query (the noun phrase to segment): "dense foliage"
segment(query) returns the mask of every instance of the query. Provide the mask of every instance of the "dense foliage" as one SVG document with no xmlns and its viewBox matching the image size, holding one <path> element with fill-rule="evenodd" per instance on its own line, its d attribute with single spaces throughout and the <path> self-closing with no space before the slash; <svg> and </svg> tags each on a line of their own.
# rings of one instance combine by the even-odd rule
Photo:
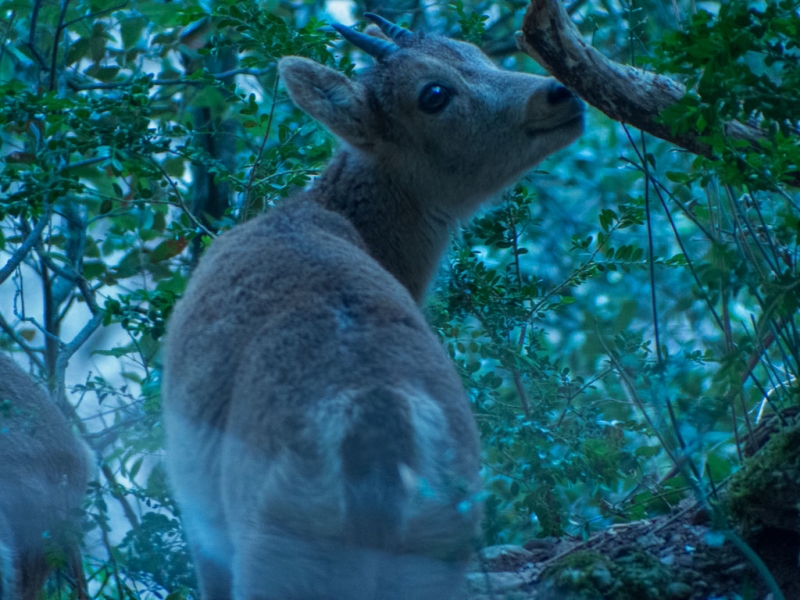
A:
<svg viewBox="0 0 800 600">
<path fill-rule="evenodd" d="M 463 376 L 484 438 L 485 543 L 518 542 L 533 536 L 580 534 L 665 510 L 689 493 L 706 501 L 738 466 L 759 414 L 799 404 L 796 380 L 800 367 L 798 258 L 800 154 L 800 2 L 792 0 L 695 4 L 577 0 L 568 7 L 583 33 L 611 58 L 682 78 L 690 93 L 663 117 L 678 131 L 696 131 L 710 142 L 716 156 L 701 159 L 591 112 L 583 139 L 552 158 L 460 231 L 424 309 Z M 370 61 L 335 36 L 325 2 L 298 3 L 246 0 L 0 0 L 0 161 L 0 347 L 14 352 L 72 408 L 75 425 L 96 453 L 99 467 L 87 504 L 85 563 L 92 593 L 118 597 L 146 593 L 188 595 L 194 583 L 175 508 L 161 467 L 160 344 L 169 315 L 203 249 L 221 232 L 274 206 L 320 171 L 336 145 L 332 137 L 289 104 L 276 75 L 277 58 L 301 54 L 349 73 Z M 537 72 L 538 66 L 515 50 L 514 36 L 527 3 L 484 1 L 426 7 L 414 2 L 393 3 L 384 13 L 401 23 L 477 42 L 504 67 Z M 724 123 L 732 119 L 756 125 L 764 134 L 757 146 L 729 141 Z M 352 7 L 354 15 L 382 5 L 368 2 Z"/>
</svg>

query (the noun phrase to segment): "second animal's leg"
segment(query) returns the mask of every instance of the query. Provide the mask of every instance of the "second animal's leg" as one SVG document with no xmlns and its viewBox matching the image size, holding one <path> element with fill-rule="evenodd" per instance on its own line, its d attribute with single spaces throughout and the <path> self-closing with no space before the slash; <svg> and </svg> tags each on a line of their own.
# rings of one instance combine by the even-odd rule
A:
<svg viewBox="0 0 800 600">
<path fill-rule="evenodd" d="M 18 597 L 18 587 L 17 576 L 14 558 L 13 545 L 13 537 L 9 525 L 0 511 L 0 600 L 14 599 Z"/>
<path fill-rule="evenodd" d="M 49 574 L 51 569 L 47 563 L 44 552 L 41 548 L 34 548 L 18 554 L 15 561 L 19 588 L 19 598 L 22 600 L 34 600 L 39 597 L 43 586 Z"/>
</svg>

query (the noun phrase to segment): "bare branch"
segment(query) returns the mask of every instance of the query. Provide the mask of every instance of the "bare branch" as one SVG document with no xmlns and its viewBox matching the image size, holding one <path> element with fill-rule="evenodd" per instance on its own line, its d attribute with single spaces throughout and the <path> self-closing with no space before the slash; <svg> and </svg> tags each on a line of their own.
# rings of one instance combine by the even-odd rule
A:
<svg viewBox="0 0 800 600">
<path fill-rule="evenodd" d="M 33 56 L 41 69 L 48 72 L 49 68 L 45 60 L 41 55 L 37 49 L 27 41 L 23 41 L 22 44 L 26 46 Z"/>
<path fill-rule="evenodd" d="M 132 86 L 134 82 L 132 79 L 127 81 L 106 83 L 79 84 L 74 81 L 68 82 L 68 86 L 75 91 L 84 91 L 104 89 L 117 89 Z M 273 70 L 274 66 L 261 69 L 241 68 L 210 74 L 215 80 L 223 80 L 238 75 L 245 75 L 257 77 L 261 77 Z M 173 79 L 154 79 L 150 83 L 155 86 L 171 86 L 175 85 L 198 86 L 207 84 L 207 79 L 198 79 L 177 78 Z"/>
<path fill-rule="evenodd" d="M 514 384 L 524 413 L 526 418 L 530 419 L 531 415 L 530 410 L 530 405 L 527 393 L 525 390 L 520 373 L 515 369 L 511 371 Z"/>
<path fill-rule="evenodd" d="M 49 87 L 51 91 L 55 89 L 56 73 L 56 64 L 58 53 L 58 49 L 60 38 L 67 9 L 69 4 L 69 0 L 61 0 L 61 10 L 59 14 L 59 19 L 55 34 L 51 56 Z"/>
<path fill-rule="evenodd" d="M 42 0 L 34 0 L 30 21 L 29 36 L 27 41 L 27 45 L 31 47 L 35 47 L 35 40 L 36 30 L 38 15 Z"/>
<path fill-rule="evenodd" d="M 72 265 L 67 265 L 68 269 L 60 266 L 56 264 L 44 248 L 40 238 L 41 230 L 39 231 L 39 235 L 34 235 L 39 227 L 39 223 L 32 232 L 24 218 L 21 222 L 21 227 L 23 232 L 27 237 L 25 243 L 27 243 L 29 239 L 33 239 L 33 244 L 37 253 L 44 265 L 57 275 L 77 285 L 92 314 L 97 315 L 101 310 L 97 304 L 95 296 L 95 291 L 81 273 Z M 48 208 L 47 214 L 48 218 L 44 221 L 49 223 L 49 215 L 51 208 Z M 0 284 L 4 278 L 0 277 Z M 90 161 L 95 162 L 92 158 Z"/>
<path fill-rule="evenodd" d="M 24 241 L 4 266 L 0 270 L 0 284 L 4 282 L 14 271 L 37 243 L 44 229 L 49 222 L 51 207 L 47 206 L 33 230 L 28 233 Z"/>
<path fill-rule="evenodd" d="M 66 369 L 70 359 L 74 354 L 88 339 L 99 327 L 102 323 L 104 315 L 102 312 L 97 312 L 73 339 L 68 343 L 60 345 L 55 367 L 55 377 L 54 398 L 58 406 L 63 410 L 67 406 L 65 380 Z"/>
<path fill-rule="evenodd" d="M 699 155 L 713 158 L 711 147 L 702 141 L 698 130 L 674 135 L 669 125 L 658 122 L 657 118 L 661 111 L 677 103 L 687 93 L 684 86 L 668 77 L 618 63 L 607 58 L 586 42 L 570 19 L 560 0 L 531 0 L 523 24 L 522 32 L 517 39 L 520 48 L 534 59 L 551 74 L 590 104 L 614 120 L 632 125 L 644 131 Z M 745 140 L 754 144 L 765 137 L 758 127 L 732 121 L 726 124 L 726 134 L 735 140 Z M 791 184 L 800 185 L 800 176 Z"/>
<path fill-rule="evenodd" d="M 76 168 L 80 168 L 104 161 L 109 159 L 109 156 L 104 155 L 90 158 L 72 163 L 66 165 L 61 169 L 62 173 L 68 170 Z"/>
</svg>

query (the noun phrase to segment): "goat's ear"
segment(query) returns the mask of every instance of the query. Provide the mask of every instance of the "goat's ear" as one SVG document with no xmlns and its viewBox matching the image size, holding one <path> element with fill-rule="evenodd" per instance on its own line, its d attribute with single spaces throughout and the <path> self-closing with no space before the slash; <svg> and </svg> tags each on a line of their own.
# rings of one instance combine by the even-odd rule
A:
<svg viewBox="0 0 800 600">
<path fill-rule="evenodd" d="M 326 126 L 334 133 L 352 145 L 359 147 L 367 146 L 371 144 L 369 125 L 371 121 L 364 88 L 341 73 L 308 59 L 292 56 L 282 58 L 278 64 L 279 73 L 294 103 L 312 117 Z"/>
</svg>

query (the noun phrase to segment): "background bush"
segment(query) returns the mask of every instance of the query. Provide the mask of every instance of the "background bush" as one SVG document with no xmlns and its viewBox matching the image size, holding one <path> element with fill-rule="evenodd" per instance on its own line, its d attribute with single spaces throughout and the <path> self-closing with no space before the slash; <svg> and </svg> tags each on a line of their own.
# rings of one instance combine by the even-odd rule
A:
<svg viewBox="0 0 800 600">
<path fill-rule="evenodd" d="M 800 106 L 800 2 L 688 2 L 576 0 L 567 7 L 583 33 L 608 56 L 682 79 L 690 91 L 664 118 L 677 130 L 699 130 L 721 160 L 699 158 L 590 111 L 585 135 L 477 216 L 459 234 L 423 309 L 463 377 L 483 436 L 486 489 L 485 543 L 521 542 L 533 536 L 579 535 L 667 510 L 688 494 L 704 500 L 737 468 L 760 411 L 774 412 L 797 403 L 799 278 L 797 272 L 800 196 L 797 192 Z M 303 55 L 350 73 L 371 60 L 340 41 L 325 23 L 371 9 L 411 27 L 474 41 L 505 68 L 541 72 L 513 43 L 527 3 L 488 1 L 426 6 L 416 1 L 343 3 L 236 0 L 0 0 L 0 133 L 2 141 L 0 184 L 0 344 L 47 384 L 96 453 L 100 468 L 87 501 L 85 566 L 93 595 L 190 594 L 195 582 L 161 464 L 160 347 L 166 321 L 199 256 L 215 235 L 273 207 L 319 172 L 336 146 L 332 136 L 291 106 L 277 78 L 275 63 L 283 55 Z M 756 149 L 725 138 L 724 123 L 731 118 L 758 124 L 766 137 Z"/>
</svg>

